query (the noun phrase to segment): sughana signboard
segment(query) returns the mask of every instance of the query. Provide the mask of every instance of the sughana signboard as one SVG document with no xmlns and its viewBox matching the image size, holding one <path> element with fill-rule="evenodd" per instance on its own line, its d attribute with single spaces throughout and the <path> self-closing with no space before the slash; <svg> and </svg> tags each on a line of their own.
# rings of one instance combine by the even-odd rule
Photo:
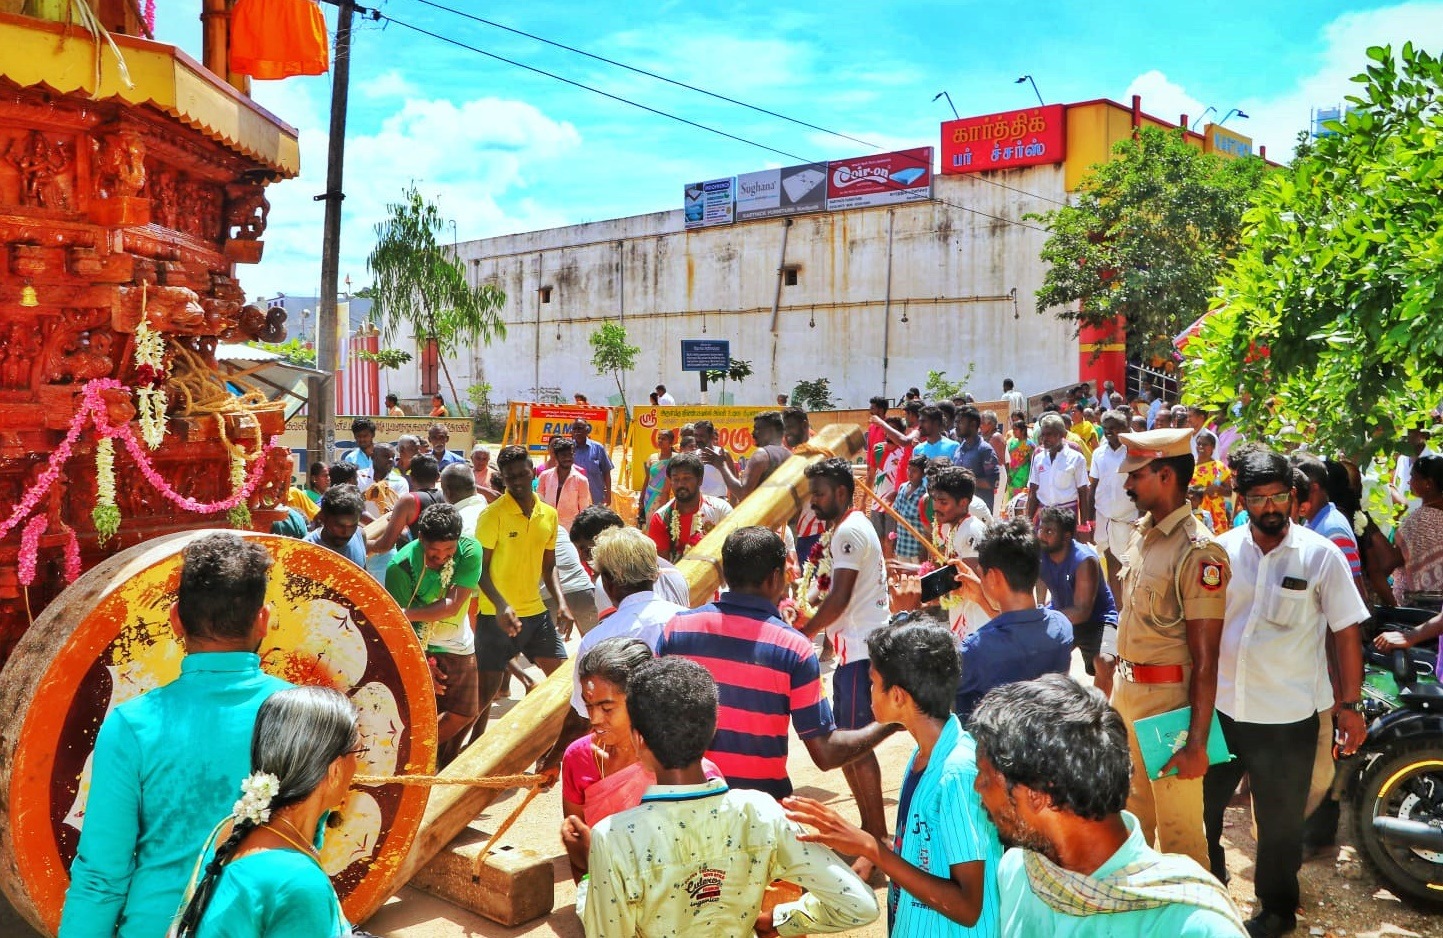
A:
<svg viewBox="0 0 1443 938">
<path fill-rule="evenodd" d="M 1051 105 L 945 122 L 941 125 L 942 174 L 953 174 L 1061 163 L 1066 156 L 1065 110 L 1063 105 Z"/>
</svg>

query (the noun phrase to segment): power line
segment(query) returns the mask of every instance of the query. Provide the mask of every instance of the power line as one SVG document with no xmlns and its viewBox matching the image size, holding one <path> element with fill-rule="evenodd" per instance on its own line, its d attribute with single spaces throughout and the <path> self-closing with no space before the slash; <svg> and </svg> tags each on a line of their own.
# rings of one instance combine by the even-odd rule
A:
<svg viewBox="0 0 1443 938">
<path fill-rule="evenodd" d="M 376 11 L 365 10 L 365 12 L 403 28 L 512 66 L 588 91 L 606 98 L 697 129 L 803 163 L 819 162 L 796 154 L 657 108 L 624 97 L 534 66 L 523 63 Z M 1008 224 L 1044 233 L 1046 229 L 1018 220 L 997 215 L 978 209 L 958 204 L 934 195 L 933 200 L 959 210 Z M 904 185 L 892 183 L 900 190 Z"/>
<path fill-rule="evenodd" d="M 491 20 L 429 0 L 415 0 L 417 3 L 550 46 L 696 93 L 803 127 L 853 142 L 873 150 L 886 151 L 886 147 L 860 138 L 716 92 L 645 69 Z M 971 181 L 986 184 L 1059 205 L 1067 205 L 1065 201 L 1011 186 L 1001 182 L 972 174 L 965 174 Z"/>
</svg>

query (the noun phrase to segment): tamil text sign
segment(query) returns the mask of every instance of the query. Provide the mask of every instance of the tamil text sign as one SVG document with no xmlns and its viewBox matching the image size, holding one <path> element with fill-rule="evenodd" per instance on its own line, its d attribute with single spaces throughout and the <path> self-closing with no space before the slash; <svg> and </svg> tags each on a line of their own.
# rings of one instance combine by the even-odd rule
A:
<svg viewBox="0 0 1443 938">
<path fill-rule="evenodd" d="M 608 408 L 576 405 L 554 405 L 530 404 L 526 438 L 528 451 L 532 453 L 548 453 L 550 440 L 555 435 L 569 435 L 574 420 L 585 419 L 593 426 L 591 438 L 604 440 L 608 416 Z"/>
<path fill-rule="evenodd" d="M 682 371 L 727 371 L 730 365 L 729 340 L 681 340 Z"/>
<path fill-rule="evenodd" d="M 738 175 L 736 182 L 736 217 L 738 221 L 824 211 L 826 207 L 827 185 L 827 163 L 813 163 Z"/>
<path fill-rule="evenodd" d="M 684 186 L 684 206 L 685 228 L 690 229 L 732 223 L 734 216 L 734 179 L 727 178 L 690 184 Z"/>
<path fill-rule="evenodd" d="M 959 174 L 981 171 L 1060 163 L 1065 160 L 1065 111 L 1063 105 L 1051 105 L 945 122 L 941 126 L 942 174 Z"/>
<path fill-rule="evenodd" d="M 876 206 L 927 200 L 932 196 L 932 167 L 933 147 L 924 147 L 828 163 L 827 208 L 831 210 Z"/>
<path fill-rule="evenodd" d="M 663 406 L 635 408 L 631 431 L 632 463 L 631 488 L 639 492 L 645 480 L 645 471 L 649 458 L 658 451 L 657 436 L 661 429 L 677 430 L 684 425 L 705 419 L 712 422 L 716 430 L 716 445 L 728 451 L 737 459 L 749 456 L 756 449 L 751 431 L 753 419 L 756 414 L 777 410 L 775 407 L 717 406 Z"/>
</svg>

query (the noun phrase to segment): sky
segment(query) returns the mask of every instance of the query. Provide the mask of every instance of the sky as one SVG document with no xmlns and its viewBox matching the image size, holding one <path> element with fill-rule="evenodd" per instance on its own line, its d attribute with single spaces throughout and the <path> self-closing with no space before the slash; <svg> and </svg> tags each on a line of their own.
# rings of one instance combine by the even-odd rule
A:
<svg viewBox="0 0 1443 938">
<path fill-rule="evenodd" d="M 1226 124 L 1285 161 L 1314 108 L 1342 104 L 1371 44 L 1443 46 L 1443 2 L 1377 3 L 1324 0 L 1176 0 L 1172 3 L 1053 0 L 1032 5 L 956 0 L 937 2 L 734 0 L 730 4 L 636 0 L 624 4 L 549 0 L 495 6 L 467 0 L 434 0 L 441 5 L 635 66 L 875 144 L 880 150 L 937 144 L 940 121 L 952 118 L 943 90 L 964 117 L 1035 105 L 1032 88 L 1015 80 L 1030 73 L 1047 104 L 1109 98 L 1124 103 L 1140 93 L 1144 110 L 1160 118 L 1244 111 Z M 879 150 L 584 58 L 413 0 L 372 0 L 383 15 L 801 158 L 723 138 L 389 23 L 361 21 L 353 40 L 340 272 L 356 290 L 370 281 L 364 262 L 387 208 L 412 181 L 456 223 L 454 237 L 465 240 L 679 208 L 684 184 L 798 162 L 859 156 Z M 324 191 L 331 87 L 329 75 L 254 83 L 254 99 L 300 132 L 302 168 L 299 178 L 273 184 L 264 261 L 239 273 L 250 296 L 318 293 Z M 161 0 L 156 36 L 200 56 L 199 0 Z M 336 10 L 323 6 L 333 31 Z"/>
</svg>

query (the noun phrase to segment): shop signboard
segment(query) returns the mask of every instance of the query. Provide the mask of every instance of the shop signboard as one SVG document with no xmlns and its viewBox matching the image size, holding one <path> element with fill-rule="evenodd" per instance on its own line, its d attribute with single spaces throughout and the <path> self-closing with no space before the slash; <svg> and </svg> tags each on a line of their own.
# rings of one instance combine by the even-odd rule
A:
<svg viewBox="0 0 1443 938">
<path fill-rule="evenodd" d="M 736 180 L 736 220 L 740 221 L 825 211 L 827 196 L 827 163 L 806 164 L 739 175 Z"/>
<path fill-rule="evenodd" d="M 527 424 L 526 441 L 528 451 L 533 454 L 545 454 L 549 452 L 550 439 L 554 436 L 570 434 L 573 422 L 578 419 L 586 419 L 592 426 L 592 438 L 604 441 L 609 412 L 607 408 L 584 405 L 556 405 L 530 404 Z"/>
<path fill-rule="evenodd" d="M 827 210 L 836 210 L 887 205 L 929 200 L 932 196 L 932 169 L 933 147 L 923 147 L 828 163 L 827 194 Z"/>
<path fill-rule="evenodd" d="M 632 454 L 631 485 L 634 491 L 640 491 L 645 482 L 647 464 L 650 457 L 658 451 L 657 436 L 661 429 L 676 429 L 703 419 L 711 420 L 716 430 L 716 445 L 731 453 L 735 459 L 742 460 L 755 451 L 755 442 L 751 432 L 755 415 L 769 411 L 776 411 L 777 407 L 737 406 L 679 405 L 681 406 L 639 407 L 634 410 L 630 436 Z"/>
<path fill-rule="evenodd" d="M 1205 129 L 1205 151 L 1226 158 L 1240 158 L 1252 156 L 1254 152 L 1252 139 L 1228 130 L 1217 124 L 1209 124 Z"/>
<path fill-rule="evenodd" d="M 1065 159 L 1065 110 L 1063 105 L 1051 105 L 948 121 L 941 124 L 942 174 L 961 174 L 982 171 L 1062 163 Z"/>
<path fill-rule="evenodd" d="M 689 184 L 684 187 L 684 216 L 686 229 L 691 229 L 732 223 L 734 219 L 734 178 L 727 178 Z"/>
</svg>

